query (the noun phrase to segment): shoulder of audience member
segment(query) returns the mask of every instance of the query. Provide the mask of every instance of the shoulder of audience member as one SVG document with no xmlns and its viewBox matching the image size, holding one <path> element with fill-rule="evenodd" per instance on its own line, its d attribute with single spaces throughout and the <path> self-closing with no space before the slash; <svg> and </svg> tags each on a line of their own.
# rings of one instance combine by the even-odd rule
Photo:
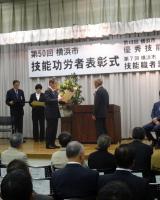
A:
<svg viewBox="0 0 160 200">
<path fill-rule="evenodd" d="M 141 141 L 141 145 L 145 148 L 147 149 L 145 150 L 152 152 L 153 154 L 153 147 L 149 145 L 142 142 Z"/>
<path fill-rule="evenodd" d="M 53 200 L 53 198 L 49 196 L 45 195 L 37 194 L 38 193 L 33 193 L 33 200 Z"/>
<path fill-rule="evenodd" d="M 103 187 L 106 183 L 106 181 L 112 180 L 112 178 L 113 174 L 106 174 L 102 176 L 99 176 L 98 185 L 98 187 L 99 189 Z"/>
<path fill-rule="evenodd" d="M 97 153 L 97 151 L 93 151 L 95 152 L 90 153 L 88 157 L 89 158 L 90 158 L 96 155 Z"/>
</svg>

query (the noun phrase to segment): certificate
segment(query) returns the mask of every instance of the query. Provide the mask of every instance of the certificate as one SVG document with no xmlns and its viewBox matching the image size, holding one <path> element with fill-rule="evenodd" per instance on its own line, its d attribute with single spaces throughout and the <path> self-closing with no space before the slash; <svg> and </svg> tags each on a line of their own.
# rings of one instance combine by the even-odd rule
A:
<svg viewBox="0 0 160 200">
<path fill-rule="evenodd" d="M 34 107 L 40 107 L 38 106 L 43 107 L 45 106 L 45 102 L 35 101 L 34 101 L 30 104 Z"/>
</svg>

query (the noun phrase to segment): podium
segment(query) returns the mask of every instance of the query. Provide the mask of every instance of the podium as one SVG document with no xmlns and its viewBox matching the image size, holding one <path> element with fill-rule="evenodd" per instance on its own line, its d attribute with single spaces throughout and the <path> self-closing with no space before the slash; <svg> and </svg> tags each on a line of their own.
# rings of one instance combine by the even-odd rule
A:
<svg viewBox="0 0 160 200">
<path fill-rule="evenodd" d="M 73 106 L 73 113 L 72 117 L 67 117 L 61 118 L 61 131 L 67 131 L 71 133 L 74 140 L 78 140 L 79 142 L 86 143 L 96 143 L 97 138 L 96 134 L 95 123 L 92 119 L 92 117 L 93 105 L 77 105 Z M 112 143 L 118 143 L 121 139 L 121 122 L 120 107 L 116 105 L 111 104 L 110 106 L 109 104 L 109 109 L 107 114 L 106 127 L 107 125 L 108 134 L 112 139 Z"/>
</svg>

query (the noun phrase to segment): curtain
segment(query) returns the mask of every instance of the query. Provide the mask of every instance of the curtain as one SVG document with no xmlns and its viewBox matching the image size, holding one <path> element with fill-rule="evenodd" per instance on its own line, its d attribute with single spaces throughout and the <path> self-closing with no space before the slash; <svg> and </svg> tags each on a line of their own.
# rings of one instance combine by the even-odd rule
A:
<svg viewBox="0 0 160 200">
<path fill-rule="evenodd" d="M 104 87 L 108 90 L 110 99 L 110 104 L 115 104 L 121 106 L 121 114 L 122 136 L 123 138 L 127 138 L 131 136 L 131 132 L 134 127 L 143 125 L 151 120 L 150 115 L 152 108 L 154 102 L 158 101 L 158 96 L 160 81 L 160 71 L 155 71 L 156 72 L 126 73 L 108 74 L 100 75 L 91 75 L 79 76 L 79 82 L 82 86 L 83 95 L 85 99 L 84 104 L 93 104 L 94 83 L 93 85 L 94 79 L 99 77 L 103 79 Z M 20 44 L 18 45 L 8 45 L 0 47 L 0 89 L 1 93 L 0 106 L 0 116 L 4 116 L 9 115 L 9 107 L 5 103 L 5 97 L 7 90 L 12 87 L 12 81 L 17 78 L 21 83 L 21 87 L 24 91 L 26 100 L 29 100 L 30 94 L 34 92 L 34 88 L 36 83 L 41 83 L 43 87 L 43 91 L 47 88 L 48 84 L 48 78 L 29 78 L 28 59 L 28 47 L 33 44 Z M 24 119 L 24 135 L 27 137 L 32 137 L 31 107 L 26 103 L 24 110 L 25 110 Z M 60 77 L 59 80 L 61 83 L 65 77 Z"/>
<path fill-rule="evenodd" d="M 15 31 L 33 30 L 37 29 L 52 28 L 64 27 L 76 25 L 82 25 L 103 23 L 107 22 L 111 23 L 116 22 L 127 22 L 134 21 L 142 19 L 155 18 L 160 18 L 160 0 L 9 0 L 5 0 L 0 2 L 0 32 L 3 33 Z"/>
</svg>

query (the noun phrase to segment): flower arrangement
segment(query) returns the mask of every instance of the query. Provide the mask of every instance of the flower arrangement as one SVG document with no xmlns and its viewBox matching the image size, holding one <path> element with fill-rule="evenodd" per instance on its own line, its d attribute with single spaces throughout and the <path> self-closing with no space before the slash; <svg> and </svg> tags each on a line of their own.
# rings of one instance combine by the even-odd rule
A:
<svg viewBox="0 0 160 200">
<path fill-rule="evenodd" d="M 82 91 L 82 89 L 81 91 L 82 86 L 78 84 L 78 78 L 76 74 L 72 74 L 72 75 L 66 78 L 62 84 L 60 84 L 60 96 L 64 98 L 66 103 L 76 105 L 80 104 L 84 101 L 84 97 L 81 95 Z"/>
</svg>

